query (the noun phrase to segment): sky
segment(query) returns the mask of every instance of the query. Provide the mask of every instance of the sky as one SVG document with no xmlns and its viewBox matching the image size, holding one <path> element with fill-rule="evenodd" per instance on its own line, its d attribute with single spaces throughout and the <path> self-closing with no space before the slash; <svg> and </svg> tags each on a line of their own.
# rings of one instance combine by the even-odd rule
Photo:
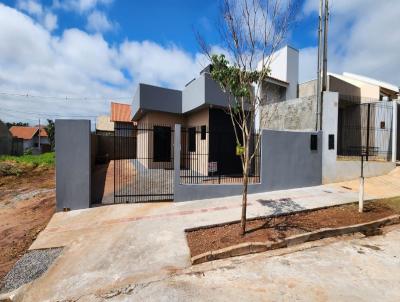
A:
<svg viewBox="0 0 400 302">
<path fill-rule="evenodd" d="M 24 121 L 36 125 L 39 119 L 43 122 L 48 118 L 85 118 L 92 119 L 101 114 L 108 114 L 110 101 L 130 103 L 139 82 L 179 89 L 196 76 L 207 63 L 199 48 L 195 35 L 198 30 L 216 51 L 224 51 L 216 27 L 219 14 L 218 0 L 164 0 L 160 1 L 118 0 L 26 0 L 0 1 L 0 119 L 4 121 Z M 400 16 L 400 0 L 330 0 L 328 71 L 338 73 L 346 71 L 376 78 L 400 86 L 400 32 L 397 27 Z M 300 0 L 297 15 L 293 21 L 286 42 L 300 51 L 300 83 L 315 78 L 316 70 L 318 0 Z"/>
</svg>

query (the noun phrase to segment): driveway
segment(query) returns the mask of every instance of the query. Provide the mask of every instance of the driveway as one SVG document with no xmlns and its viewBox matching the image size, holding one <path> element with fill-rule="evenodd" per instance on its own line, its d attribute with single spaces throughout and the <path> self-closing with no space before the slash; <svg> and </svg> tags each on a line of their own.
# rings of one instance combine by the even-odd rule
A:
<svg viewBox="0 0 400 302">
<path fill-rule="evenodd" d="M 221 282 L 235 278 L 229 274 L 202 279 L 198 274 L 184 276 L 190 268 L 190 257 L 183 229 L 197 226 L 236 220 L 240 217 L 240 196 L 180 203 L 121 204 L 55 214 L 47 227 L 30 248 L 37 249 L 65 246 L 64 251 L 45 274 L 30 285 L 25 296 L 25 301 L 30 301 L 85 300 L 102 299 L 116 290 L 127 288 L 126 292 L 135 292 L 135 285 L 149 289 L 139 291 L 152 297 L 151 290 L 155 291 L 157 286 L 168 288 L 167 295 L 184 300 L 185 295 L 196 297 L 203 286 L 203 296 L 198 296 L 198 300 L 208 299 L 208 284 L 214 293 L 224 293 L 224 289 L 219 289 L 217 279 Z M 358 196 L 357 191 L 342 184 L 306 188 L 249 195 L 248 217 L 300 210 L 355 201 Z M 330 265 L 347 270 L 346 262 L 334 259 L 337 255 L 331 254 L 335 257 L 321 258 L 319 265 L 326 266 L 326 275 L 330 270 Z M 387 184 L 386 188 L 399 196 L 400 181 L 399 177 L 393 177 Z M 275 290 L 279 292 L 280 279 L 273 274 L 266 279 L 269 288 L 273 288 L 274 278 L 278 278 Z M 386 244 L 398 245 L 383 250 L 399 254 L 399 238 Z M 297 280 L 309 267 L 300 262 Z M 314 285 L 312 278 L 317 279 L 317 271 L 311 271 L 309 282 L 302 285 Z M 257 278 L 258 273 L 248 272 L 244 279 Z M 235 297 L 235 291 L 226 289 L 228 298 Z M 348 274 L 348 279 L 351 285 L 355 282 L 354 275 Z M 308 255 L 310 264 L 319 253 Z M 399 261 L 389 252 L 387 260 Z M 191 285 L 188 280 L 200 280 L 197 285 Z M 367 198 L 375 198 L 381 195 L 367 194 Z M 266 273 L 272 264 L 268 263 L 265 268 Z M 240 261 L 232 258 L 233 265 L 237 260 L 240 270 Z M 155 281 L 154 287 L 145 284 Z M 397 276 L 395 272 L 386 277 Z M 217 262 L 208 265 L 217 266 Z M 156 280 L 166 280 L 160 283 Z M 399 267 L 399 262 L 394 263 Z"/>
</svg>

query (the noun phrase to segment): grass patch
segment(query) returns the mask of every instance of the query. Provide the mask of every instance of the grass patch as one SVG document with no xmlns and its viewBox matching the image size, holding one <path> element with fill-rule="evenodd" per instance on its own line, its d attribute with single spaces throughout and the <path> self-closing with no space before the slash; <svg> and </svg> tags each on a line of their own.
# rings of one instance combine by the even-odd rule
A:
<svg viewBox="0 0 400 302">
<path fill-rule="evenodd" d="M 53 168 L 55 164 L 55 153 L 53 152 L 36 155 L 10 156 L 0 156 L 0 176 L 19 176 L 34 170 L 40 169 L 44 169 Z"/>
<path fill-rule="evenodd" d="M 35 167 L 40 166 L 45 166 L 49 167 L 54 166 L 55 162 L 55 153 L 53 152 L 48 152 L 50 153 L 45 153 L 38 155 L 34 155 L 12 156 L 0 156 L 0 162 L 13 162 L 19 164 L 25 164 L 30 165 Z"/>
</svg>

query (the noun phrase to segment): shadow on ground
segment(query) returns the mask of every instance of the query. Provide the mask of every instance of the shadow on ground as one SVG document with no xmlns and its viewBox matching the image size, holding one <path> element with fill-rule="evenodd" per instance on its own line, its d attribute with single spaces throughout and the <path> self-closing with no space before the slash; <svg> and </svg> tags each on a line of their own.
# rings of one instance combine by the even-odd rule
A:
<svg viewBox="0 0 400 302">
<path fill-rule="evenodd" d="M 300 205 L 294 201 L 290 198 L 282 198 L 277 200 L 273 199 L 264 200 L 262 199 L 258 199 L 257 202 L 258 202 L 263 206 L 267 207 L 272 211 L 272 215 L 279 214 L 287 212 L 291 212 L 296 211 L 305 210 L 306 208 Z"/>
</svg>

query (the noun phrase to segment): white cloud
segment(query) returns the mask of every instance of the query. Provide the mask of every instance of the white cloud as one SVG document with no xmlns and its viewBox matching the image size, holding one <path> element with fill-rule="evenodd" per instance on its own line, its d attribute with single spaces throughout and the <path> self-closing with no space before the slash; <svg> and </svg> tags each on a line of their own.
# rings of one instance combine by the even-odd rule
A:
<svg viewBox="0 0 400 302">
<path fill-rule="evenodd" d="M 58 19 L 57 15 L 54 14 L 50 12 L 49 12 L 44 15 L 43 23 L 44 27 L 50 31 L 52 31 L 57 28 L 58 24 L 57 26 Z"/>
<path fill-rule="evenodd" d="M 55 8 L 59 8 L 67 10 L 78 11 L 76 12 L 82 13 L 87 12 L 95 8 L 100 5 L 106 6 L 111 4 L 114 0 L 54 0 L 53 3 L 53 7 Z"/>
<path fill-rule="evenodd" d="M 17 0 L 16 7 L 23 11 L 27 13 L 31 16 L 34 17 L 37 22 L 41 23 L 44 27 L 50 31 L 52 31 L 57 28 L 58 24 L 57 25 L 58 20 L 57 16 L 48 9 L 43 7 L 37 0 Z"/>
<path fill-rule="evenodd" d="M 345 71 L 357 73 L 383 80 L 396 85 L 400 85 L 400 68 L 397 67 L 400 60 L 400 32 L 397 24 L 400 19 L 400 1 L 396 0 L 379 1 L 371 0 L 337 0 L 332 2 L 330 7 L 331 19 L 329 25 L 329 37 L 328 68 L 330 71 L 339 73 Z M 308 0 L 303 7 L 306 16 L 313 16 L 317 22 L 316 17 L 319 1 L 315 0 Z M 310 71 L 300 71 L 306 74 L 310 74 Z M 307 80 L 306 77 L 301 80 Z M 306 66 L 306 64 L 299 64 Z"/>
<path fill-rule="evenodd" d="M 24 11 L 32 15 L 40 16 L 43 14 L 43 10 L 42 5 L 35 0 L 18 0 L 17 2 L 17 6 L 19 9 Z"/>
<path fill-rule="evenodd" d="M 112 30 L 115 26 L 107 17 L 105 14 L 97 10 L 96 10 L 89 14 L 86 27 L 88 31 L 99 32 L 106 32 Z"/>
<path fill-rule="evenodd" d="M 194 56 L 174 45 L 163 46 L 150 41 L 142 42 L 127 40 L 120 44 L 110 45 L 99 32 L 91 34 L 75 28 L 64 30 L 61 35 L 56 35 L 43 25 L 36 22 L 30 17 L 10 7 L 0 4 L 0 63 L 0 92 L 21 93 L 25 94 L 64 97 L 77 97 L 81 100 L 67 100 L 28 97 L 0 96 L 0 119 L 11 120 L 34 120 L 45 115 L 50 117 L 103 114 L 109 111 L 109 102 L 113 97 L 128 96 L 116 101 L 131 102 L 137 83 L 142 82 L 155 85 L 161 85 L 173 88 L 182 89 L 185 83 L 197 75 L 199 71 L 204 65 L 203 56 L 199 54 Z"/>
<path fill-rule="evenodd" d="M 299 76 L 300 82 L 304 82 L 309 80 L 314 79 L 317 77 L 317 48 L 315 47 L 307 47 L 309 48 L 304 48 L 300 50 L 299 55 Z"/>
<path fill-rule="evenodd" d="M 134 79 L 138 79 L 149 84 L 154 83 L 182 89 L 185 83 L 192 79 L 201 68 L 201 62 L 200 64 L 201 54 L 194 57 L 173 45 L 164 47 L 150 41 L 136 42 L 138 41 L 126 41 L 121 45 L 120 54 L 121 64 L 127 68 Z"/>
</svg>

